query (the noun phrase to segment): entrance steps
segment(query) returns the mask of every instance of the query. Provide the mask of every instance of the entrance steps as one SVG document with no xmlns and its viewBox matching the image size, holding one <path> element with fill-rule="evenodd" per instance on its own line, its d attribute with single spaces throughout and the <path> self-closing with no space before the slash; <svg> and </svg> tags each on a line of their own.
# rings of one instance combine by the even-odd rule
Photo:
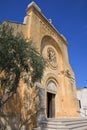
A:
<svg viewBox="0 0 87 130">
<path fill-rule="evenodd" d="M 46 120 L 48 121 L 42 121 L 41 126 L 40 128 L 34 129 L 35 130 L 87 130 L 87 118 L 60 118 L 56 119 L 54 118 L 50 118 L 48 119 Z"/>
</svg>

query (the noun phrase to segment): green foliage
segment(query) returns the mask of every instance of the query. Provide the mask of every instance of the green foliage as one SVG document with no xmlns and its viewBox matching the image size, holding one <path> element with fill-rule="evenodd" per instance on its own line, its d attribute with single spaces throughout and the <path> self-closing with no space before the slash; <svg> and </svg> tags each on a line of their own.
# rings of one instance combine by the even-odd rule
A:
<svg viewBox="0 0 87 130">
<path fill-rule="evenodd" d="M 13 84 L 14 84 L 16 76 L 21 76 L 23 72 L 26 72 L 31 80 L 32 84 L 33 83 L 36 81 L 41 79 L 42 78 L 45 66 L 45 62 L 46 63 L 44 59 L 38 52 L 31 42 L 24 38 L 22 34 L 20 34 L 14 35 L 14 31 L 12 27 L 8 25 L 4 25 L 0 27 L 0 69 L 1 77 L 0 79 L 1 87 L 11 89 Z M 19 78 L 21 77 L 17 77 Z M 3 73 L 5 74 L 2 74 Z"/>
</svg>

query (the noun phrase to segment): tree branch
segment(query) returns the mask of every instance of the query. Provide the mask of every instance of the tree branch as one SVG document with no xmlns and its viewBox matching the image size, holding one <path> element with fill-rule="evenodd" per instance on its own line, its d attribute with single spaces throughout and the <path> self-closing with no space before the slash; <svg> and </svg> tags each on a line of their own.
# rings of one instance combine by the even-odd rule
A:
<svg viewBox="0 0 87 130">
<path fill-rule="evenodd" d="M 13 95 L 16 91 L 19 83 L 20 76 L 20 72 L 16 74 L 15 80 L 13 84 L 13 86 L 10 91 L 5 93 L 0 101 L 0 108 L 8 101 L 6 100 L 10 100 L 8 99 L 13 96 Z"/>
</svg>

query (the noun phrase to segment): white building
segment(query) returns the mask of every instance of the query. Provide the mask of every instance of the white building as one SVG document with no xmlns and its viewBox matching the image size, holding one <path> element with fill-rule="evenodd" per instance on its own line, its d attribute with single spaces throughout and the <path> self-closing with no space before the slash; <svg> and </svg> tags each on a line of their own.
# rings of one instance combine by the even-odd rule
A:
<svg viewBox="0 0 87 130">
<path fill-rule="evenodd" d="M 77 88 L 77 98 L 79 103 L 80 111 L 79 111 L 81 116 L 83 117 L 87 117 L 87 88 L 85 87 L 83 88 Z"/>
</svg>

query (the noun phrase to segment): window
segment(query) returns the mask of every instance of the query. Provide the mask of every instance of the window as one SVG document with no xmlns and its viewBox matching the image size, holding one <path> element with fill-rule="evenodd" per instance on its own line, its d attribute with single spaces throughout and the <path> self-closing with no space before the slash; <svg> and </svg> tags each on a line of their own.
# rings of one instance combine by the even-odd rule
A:
<svg viewBox="0 0 87 130">
<path fill-rule="evenodd" d="M 80 109 L 81 107 L 81 102 L 82 101 L 78 100 L 79 106 Z"/>
</svg>

